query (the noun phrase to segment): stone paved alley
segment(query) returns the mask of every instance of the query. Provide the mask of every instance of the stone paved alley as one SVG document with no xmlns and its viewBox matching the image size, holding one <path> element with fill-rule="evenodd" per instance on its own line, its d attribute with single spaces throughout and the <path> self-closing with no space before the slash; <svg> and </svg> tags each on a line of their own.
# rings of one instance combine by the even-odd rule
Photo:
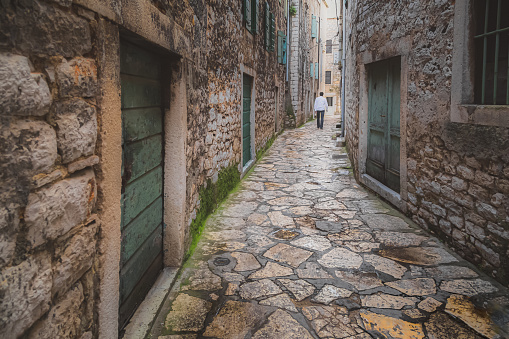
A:
<svg viewBox="0 0 509 339">
<path fill-rule="evenodd" d="M 350 174 L 350 167 L 345 150 L 334 147 L 332 118 L 328 118 L 326 129 L 317 131 L 314 122 L 282 134 L 240 187 L 209 220 L 198 248 L 186 265 L 171 294 L 171 301 L 152 334 L 155 338 L 193 338 L 200 337 L 235 338 L 508 338 L 506 309 L 509 304 L 507 290 L 478 271 L 394 209 L 358 185 Z"/>
</svg>

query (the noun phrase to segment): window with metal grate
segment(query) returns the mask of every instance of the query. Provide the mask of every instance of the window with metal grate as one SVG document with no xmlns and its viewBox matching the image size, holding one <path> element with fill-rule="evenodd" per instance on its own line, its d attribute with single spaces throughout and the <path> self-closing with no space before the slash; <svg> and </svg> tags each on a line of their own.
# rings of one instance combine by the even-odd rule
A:
<svg viewBox="0 0 509 339">
<path fill-rule="evenodd" d="M 509 86 L 508 82 L 509 74 L 509 14 L 509 1 L 505 0 L 476 0 L 474 3 L 474 20 L 475 70 L 474 89 L 475 103 L 483 105 L 509 105 Z"/>
</svg>

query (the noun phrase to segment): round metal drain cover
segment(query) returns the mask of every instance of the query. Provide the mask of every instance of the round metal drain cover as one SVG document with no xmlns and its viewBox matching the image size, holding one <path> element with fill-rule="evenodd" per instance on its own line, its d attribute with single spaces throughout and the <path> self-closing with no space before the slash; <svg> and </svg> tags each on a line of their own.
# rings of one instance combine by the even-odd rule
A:
<svg viewBox="0 0 509 339">
<path fill-rule="evenodd" d="M 227 258 L 226 258 L 219 257 L 214 260 L 214 265 L 217 266 L 225 266 L 229 264 L 230 262 L 231 261 Z"/>
</svg>

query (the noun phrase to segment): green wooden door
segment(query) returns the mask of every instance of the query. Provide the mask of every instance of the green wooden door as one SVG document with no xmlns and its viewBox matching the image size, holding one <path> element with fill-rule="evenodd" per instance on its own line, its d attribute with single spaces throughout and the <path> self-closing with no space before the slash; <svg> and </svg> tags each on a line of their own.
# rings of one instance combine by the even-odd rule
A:
<svg viewBox="0 0 509 339">
<path fill-rule="evenodd" d="M 242 126 L 242 134 L 243 156 L 242 165 L 245 166 L 251 159 L 251 92 L 252 78 L 244 74 L 243 79 L 243 103 Z"/>
<path fill-rule="evenodd" d="M 368 150 L 366 168 L 367 173 L 396 192 L 400 192 L 400 59 L 396 58 L 375 63 L 369 66 L 368 71 L 369 80 L 368 89 Z"/>
<path fill-rule="evenodd" d="M 155 281 L 163 266 L 162 255 L 163 209 L 163 123 L 160 74 L 161 66 L 157 57 L 130 43 L 122 43 L 120 54 L 122 126 L 122 156 L 121 238 L 119 328 L 124 327 Z"/>
</svg>

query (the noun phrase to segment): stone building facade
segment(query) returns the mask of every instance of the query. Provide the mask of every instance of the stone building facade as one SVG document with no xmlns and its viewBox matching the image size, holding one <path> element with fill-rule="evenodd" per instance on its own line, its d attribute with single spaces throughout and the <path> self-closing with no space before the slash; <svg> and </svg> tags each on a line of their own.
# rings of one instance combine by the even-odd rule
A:
<svg viewBox="0 0 509 339">
<path fill-rule="evenodd" d="M 296 14 L 290 18 L 289 78 L 288 83 L 291 103 L 296 119 L 296 124 L 299 125 L 308 120 L 313 114 L 313 110 L 312 106 L 319 88 L 320 64 L 322 56 L 321 53 L 320 26 L 323 21 L 321 14 L 322 8 L 322 2 L 315 0 L 301 0 L 290 2 L 295 8 Z"/>
<path fill-rule="evenodd" d="M 342 30 L 341 7 L 336 8 L 336 3 L 332 2 L 326 5 L 323 11 L 324 17 L 322 32 L 323 39 L 322 48 L 323 62 L 322 73 L 320 79 L 320 91 L 324 93 L 324 97 L 329 101 L 329 114 L 339 115 L 341 107 L 340 101 L 341 81 L 341 66 Z"/>
<path fill-rule="evenodd" d="M 147 288 L 137 289 L 138 284 L 150 287 L 151 281 L 139 281 L 130 289 L 130 276 L 149 266 L 153 277 L 164 266 L 179 267 L 208 212 L 217 205 L 217 195 L 223 196 L 255 162 L 257 153 L 282 129 L 284 117 L 285 66 L 278 62 L 277 53 L 267 46 L 265 29 L 287 31 L 283 5 L 278 0 L 246 1 L 187 0 L 181 1 L 138 0 L 36 0 L 32 1 L 5 1 L 0 4 L 0 181 L 0 338 L 115 338 L 136 307 L 134 300 L 124 311 L 118 311 L 122 293 L 136 293 L 141 300 Z M 140 234 L 130 234 L 125 228 L 126 218 L 142 218 L 137 209 L 153 192 L 157 192 L 162 222 L 144 243 L 151 242 L 147 252 L 133 254 L 129 258 L 151 258 L 130 266 L 124 262 L 131 245 L 123 242 L 126 237 L 141 238 Z M 145 177 L 154 174 L 153 185 L 132 185 L 135 176 Z M 129 109 L 138 112 L 132 124 L 123 117 Z M 153 160 L 155 155 L 158 167 L 143 173 L 143 167 Z M 154 260 L 147 253 L 157 246 L 161 248 Z M 132 125 L 138 134 L 133 137 Z"/>
<path fill-rule="evenodd" d="M 496 106 L 485 106 L 475 99 L 482 87 L 475 80 L 481 68 L 482 54 L 475 50 L 474 35 L 479 34 L 479 27 L 474 26 L 473 16 L 483 12 L 484 3 L 473 1 L 423 1 L 383 2 L 373 1 L 350 1 L 345 16 L 347 23 L 346 100 L 346 139 L 357 179 L 390 201 L 425 229 L 432 232 L 455 249 L 458 254 L 477 265 L 505 286 L 509 286 L 509 172 L 509 106 L 498 102 Z M 499 91 L 503 92 L 507 87 L 507 37 L 501 37 Z M 493 69 L 493 64 L 488 63 L 487 69 Z M 502 25 L 507 25 L 507 19 L 502 19 Z"/>
</svg>

